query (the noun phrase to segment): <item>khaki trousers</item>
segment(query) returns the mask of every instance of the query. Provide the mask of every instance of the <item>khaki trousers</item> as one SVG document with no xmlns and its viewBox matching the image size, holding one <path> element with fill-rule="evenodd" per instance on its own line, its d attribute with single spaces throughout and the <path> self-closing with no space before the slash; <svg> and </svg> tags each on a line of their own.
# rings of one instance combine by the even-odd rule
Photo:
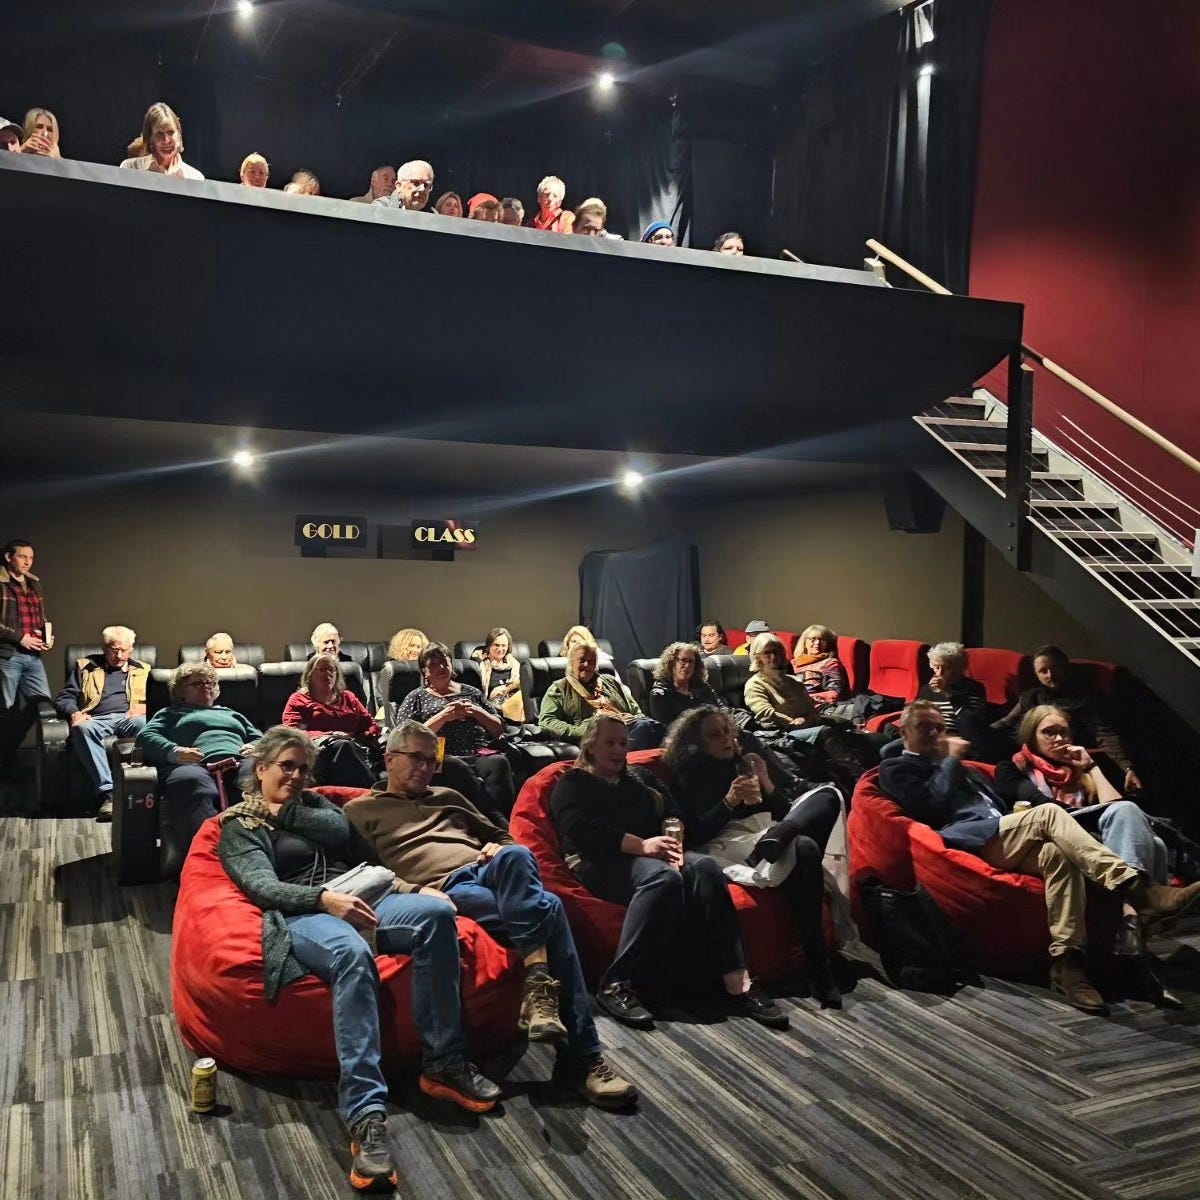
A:
<svg viewBox="0 0 1200 1200">
<path fill-rule="evenodd" d="M 1081 949 L 1086 945 L 1085 902 L 1085 880 L 1090 879 L 1110 891 L 1139 876 L 1136 870 L 1091 836 L 1060 805 L 1049 803 L 1000 817 L 998 834 L 977 853 L 993 867 L 1043 878 L 1045 885 L 1045 897 L 1050 933 L 1050 955 L 1060 955 L 1069 949 Z"/>
</svg>

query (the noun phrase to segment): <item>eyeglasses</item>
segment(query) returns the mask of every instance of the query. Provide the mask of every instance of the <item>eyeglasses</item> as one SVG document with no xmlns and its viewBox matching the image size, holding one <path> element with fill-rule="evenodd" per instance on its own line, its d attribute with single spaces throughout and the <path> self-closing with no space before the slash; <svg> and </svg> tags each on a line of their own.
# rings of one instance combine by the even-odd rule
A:
<svg viewBox="0 0 1200 1200">
<path fill-rule="evenodd" d="M 399 181 L 410 185 L 415 189 L 431 190 L 433 184 L 433 180 L 415 179 L 405 179 Z"/>
<path fill-rule="evenodd" d="M 416 765 L 423 767 L 434 768 L 438 762 L 438 758 L 436 754 L 432 755 L 425 755 L 418 752 L 414 752 L 401 750 L 394 750 L 387 753 L 403 755 L 413 760 Z"/>
<path fill-rule="evenodd" d="M 307 763 L 291 761 L 276 760 L 272 765 L 276 767 L 283 773 L 287 775 L 299 775 L 306 778 L 311 772 Z"/>
<path fill-rule="evenodd" d="M 1041 728 L 1038 733 L 1049 739 L 1054 739 L 1054 738 L 1066 740 L 1070 738 L 1070 728 L 1060 725 Z"/>
<path fill-rule="evenodd" d="M 915 727 L 916 729 L 923 732 L 942 733 L 946 731 L 947 727 L 945 723 L 930 721 L 917 721 Z"/>
</svg>

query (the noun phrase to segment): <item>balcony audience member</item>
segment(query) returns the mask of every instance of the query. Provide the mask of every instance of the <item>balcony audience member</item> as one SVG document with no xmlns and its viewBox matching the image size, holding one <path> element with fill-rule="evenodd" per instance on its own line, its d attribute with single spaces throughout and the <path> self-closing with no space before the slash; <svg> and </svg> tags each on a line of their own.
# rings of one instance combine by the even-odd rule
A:
<svg viewBox="0 0 1200 1200">
<path fill-rule="evenodd" d="M 719 235 L 713 246 L 713 250 L 721 254 L 737 256 L 743 256 L 745 252 L 744 247 L 744 241 L 742 235 L 737 232 L 731 231 Z"/>
<path fill-rule="evenodd" d="M 269 164 L 263 155 L 253 152 L 243 159 L 239 172 L 240 181 L 243 186 L 251 188 L 267 188 L 269 179 Z"/>
<path fill-rule="evenodd" d="M 641 238 L 641 242 L 658 246 L 671 247 L 678 245 L 675 231 L 669 222 L 663 221 L 654 221 L 648 225 Z"/>
<path fill-rule="evenodd" d="M 672 725 L 664 741 L 664 761 L 670 773 L 671 789 L 684 829 L 686 846 L 715 858 L 732 880 L 750 887 L 779 886 L 787 896 L 800 933 L 810 990 L 823 1007 L 841 1008 L 841 996 L 831 971 L 829 954 L 822 927 L 824 896 L 823 855 L 843 808 L 838 790 L 829 785 L 813 789 L 785 774 L 774 775 L 761 755 L 741 751 L 738 729 L 727 714 L 708 704 L 687 712 Z"/>
<path fill-rule="evenodd" d="M 733 653 L 727 641 L 727 634 L 720 622 L 711 620 L 701 622 L 697 630 L 697 640 L 705 656 L 720 655 L 727 655 Z"/>
<path fill-rule="evenodd" d="M 1168 858 L 1166 844 L 1155 835 L 1146 815 L 1136 801 L 1124 798 L 1107 778 L 1084 746 L 1073 743 L 1070 713 L 1055 705 L 1038 705 L 1025 714 L 1020 725 L 1020 748 L 1010 761 L 1000 763 L 995 773 L 994 789 L 1010 806 L 1022 801 L 1032 804 L 1057 803 L 1076 815 L 1083 828 L 1097 836 L 1101 842 L 1142 875 L 1158 883 L 1168 882 Z M 1127 953 L 1140 953 L 1143 948 L 1136 910 L 1126 901 L 1118 942 Z"/>
<path fill-rule="evenodd" d="M 601 975 L 595 998 L 601 1010 L 629 1027 L 653 1028 L 652 1006 L 706 994 L 719 980 L 728 1008 L 778 1030 L 789 1024 L 776 1002 L 751 983 L 738 920 L 721 867 L 708 855 L 686 850 L 680 840 L 662 833 L 663 819 L 670 811 L 663 795 L 627 771 L 628 730 L 621 719 L 600 713 L 586 722 L 575 766 L 558 779 L 549 802 L 569 862 L 576 855 L 575 873 L 590 893 L 627 908 L 616 955 Z"/>
<path fill-rule="evenodd" d="M 318 177 L 311 171 L 306 169 L 300 169 L 295 172 L 287 185 L 283 189 L 285 193 L 312 196 L 320 196 L 320 185 Z"/>
<path fill-rule="evenodd" d="M 506 627 L 494 627 L 488 634 L 484 644 L 471 655 L 479 662 L 484 695 L 506 720 L 519 724 L 526 720 L 525 696 L 522 691 L 520 663 L 512 654 L 512 636 Z"/>
<path fill-rule="evenodd" d="M 397 179 L 397 173 L 395 168 L 388 163 L 377 167 L 372 173 L 368 192 L 360 196 L 351 197 L 351 202 L 369 204 L 378 199 L 385 198 L 391 195 L 395 188 Z"/>
<path fill-rule="evenodd" d="M 205 643 L 205 661 L 212 667 L 218 669 L 227 669 L 237 666 L 233 638 L 226 632 L 217 632 L 210 636 Z"/>
<path fill-rule="evenodd" d="M 519 227 L 524 224 L 525 216 L 525 210 L 522 201 L 515 197 L 504 197 L 501 201 L 501 224 Z"/>
<path fill-rule="evenodd" d="M 191 180 L 204 180 L 203 174 L 183 161 L 184 146 L 182 124 L 172 109 L 165 102 L 157 102 L 146 111 L 141 136 L 142 154 L 124 159 L 119 166 L 123 168 L 175 176 Z"/>
<path fill-rule="evenodd" d="M 1019 812 L 1008 812 L 1008 805 L 982 775 L 963 765 L 970 743 L 949 733 L 939 705 L 918 699 L 903 709 L 900 722 L 903 751 L 883 759 L 879 775 L 880 788 L 911 818 L 937 830 L 948 848 L 975 854 L 997 869 L 1043 878 L 1050 934 L 1051 986 L 1073 1006 L 1087 1012 L 1104 1012 L 1106 1005 L 1086 974 L 1085 881 L 1090 880 L 1132 905 L 1142 918 L 1172 919 L 1181 916 L 1200 900 L 1200 882 L 1177 890 L 1154 883 L 1085 832 L 1060 804 L 1041 804 Z"/>
<path fill-rule="evenodd" d="M 282 725 L 304 730 L 318 749 L 313 779 L 319 785 L 371 787 L 377 778 L 376 762 L 380 728 L 356 694 L 347 689 L 336 656 L 319 652 L 307 661 L 298 690 L 289 697 L 282 715 Z"/>
<path fill-rule="evenodd" d="M 429 644 L 429 639 L 423 631 L 415 628 L 407 627 L 396 632 L 390 641 L 387 651 L 388 660 L 403 661 L 417 661 L 421 651 Z"/>
<path fill-rule="evenodd" d="M 622 240 L 619 235 L 611 233 L 607 230 L 607 207 L 599 197 L 590 197 L 577 206 L 574 212 L 573 233 L 612 240 Z"/>
<path fill-rule="evenodd" d="M 580 625 L 571 625 L 563 636 L 560 649 L 560 654 L 563 658 L 568 656 L 571 649 L 577 642 L 596 646 L 596 638 L 586 626 Z"/>
<path fill-rule="evenodd" d="M 380 955 L 411 955 L 412 1008 L 423 1060 L 420 1088 L 478 1112 L 492 1107 L 500 1092 L 466 1057 L 461 1017 L 460 960 L 454 911 L 439 897 L 414 891 L 385 894 L 372 906 L 359 896 L 326 887 L 360 860 L 345 813 L 321 794 L 306 790 L 315 751 L 302 732 L 275 726 L 248 749 L 253 771 L 241 800 L 222 813 L 217 855 L 231 880 L 263 914 L 263 986 L 269 1003 L 290 983 L 310 973 L 326 981 L 331 990 L 333 1037 L 339 1063 L 338 1108 L 350 1136 L 350 1182 L 359 1192 L 397 1185 L 397 1173 L 386 1135 L 388 1088 L 380 1066 L 381 1046 L 376 952 L 362 934 L 370 932 Z"/>
<path fill-rule="evenodd" d="M 996 739 L 991 730 L 985 690 L 980 682 L 966 677 L 968 662 L 964 647 L 959 642 L 944 642 L 932 646 L 927 654 L 932 671 L 931 679 L 920 688 L 917 698 L 934 704 L 942 714 L 950 734 L 967 740 L 970 746 L 968 757 L 991 762 Z"/>
<path fill-rule="evenodd" d="M 837 642 L 835 634 L 826 626 L 814 624 L 806 628 L 798 639 L 792 662 L 794 675 L 802 682 L 814 703 L 819 709 L 846 699 L 850 693 L 845 670 L 836 655 Z"/>
<path fill-rule="evenodd" d="M 570 927 L 558 897 L 544 890 L 533 854 L 454 791 L 429 786 L 438 758 L 437 738 L 431 729 L 407 719 L 387 738 L 387 785 L 346 804 L 347 818 L 383 865 L 395 873 L 398 892 L 435 897 L 447 910 L 470 918 L 523 957 L 526 972 L 517 1028 L 531 1041 L 557 1045 L 554 1079 L 601 1108 L 623 1108 L 637 1101 L 637 1091 L 605 1063 Z M 487 1091 L 476 1111 L 491 1107 L 500 1090 L 476 1075 Z M 440 1091 L 421 1082 L 423 1089 L 437 1096 Z"/>
<path fill-rule="evenodd" d="M 57 158 L 61 158 L 60 138 L 58 121 L 54 113 L 44 108 L 33 108 L 26 112 L 23 127 L 22 152 Z"/>
<path fill-rule="evenodd" d="M 108 626 L 102 632 L 103 653 L 76 660 L 72 667 L 66 683 L 54 701 L 56 712 L 72 726 L 68 739 L 82 763 L 92 785 L 98 808 L 96 821 L 111 822 L 113 781 L 104 742 L 109 737 L 134 738 L 146 724 L 146 688 L 150 667 L 131 656 L 137 636 L 133 630 L 122 626 Z"/>
<path fill-rule="evenodd" d="M 1046 704 L 1054 704 L 1067 710 L 1071 716 L 1071 726 L 1077 739 L 1087 746 L 1099 748 L 1123 775 L 1119 790 L 1126 794 L 1142 791 L 1142 784 L 1124 745 L 1107 700 L 1073 669 L 1066 653 L 1056 645 L 1045 645 L 1034 651 L 1033 665 L 1038 684 L 1022 693 L 1017 704 L 992 727 L 1009 735 L 1016 731 L 1022 717 L 1034 707 Z"/>
<path fill-rule="evenodd" d="M 158 768 L 161 787 L 162 834 L 164 849 L 181 864 L 200 825 L 219 810 L 228 796 L 236 796 L 238 772 L 243 758 L 262 734 L 240 712 L 215 704 L 220 692 L 216 671 L 206 663 L 183 663 L 174 670 L 170 684 L 171 705 L 154 714 L 138 734 L 136 744 L 147 764 Z"/>
<path fill-rule="evenodd" d="M 7 152 L 22 152 L 24 133 L 21 125 L 0 117 L 0 153 Z"/>
<path fill-rule="evenodd" d="M 439 196 L 434 206 L 434 211 L 440 215 L 451 217 L 460 218 L 464 216 L 462 199 L 457 192 L 448 191 Z"/>
<path fill-rule="evenodd" d="M 49 683 L 41 655 L 54 645 L 52 629 L 47 620 L 44 595 L 39 578 L 32 574 L 35 552 L 31 544 L 23 538 L 14 538 L 4 546 L 4 564 L 0 569 L 0 706 L 4 711 L 0 713 L 0 771 L 10 777 L 16 775 L 16 753 L 36 716 L 36 701 L 50 699 Z M 20 701 L 28 702 L 22 709 Z"/>
<path fill-rule="evenodd" d="M 747 623 L 744 631 L 747 639 L 732 652 L 736 655 L 741 656 L 750 654 L 753 641 L 759 635 L 771 632 L 771 627 L 764 619 L 753 619 Z"/>
<path fill-rule="evenodd" d="M 470 219 L 494 223 L 499 223 L 501 212 L 500 200 L 489 193 L 478 193 L 470 198 L 468 202 L 468 213 Z"/>
<path fill-rule="evenodd" d="M 565 184 L 558 176 L 548 175 L 542 179 L 537 188 L 538 211 L 530 220 L 530 227 L 539 230 L 566 234 L 572 232 L 574 214 L 562 207 L 565 196 Z"/>
<path fill-rule="evenodd" d="M 630 746 L 636 750 L 658 746 L 663 730 L 659 723 L 644 716 L 629 690 L 614 675 L 598 673 L 598 650 L 595 643 L 577 639 L 572 642 L 564 677 L 551 684 L 541 702 L 538 724 L 566 741 L 578 743 L 592 717 L 601 712 L 628 725 Z"/>
<path fill-rule="evenodd" d="M 425 725 L 440 739 L 444 739 L 445 753 L 464 759 L 481 779 L 488 798 L 488 810 L 504 821 L 511 811 L 515 797 L 514 781 L 507 758 L 495 748 L 495 741 L 504 731 L 503 721 L 479 689 L 453 679 L 450 650 L 441 642 L 430 642 L 421 652 L 417 659 L 423 683 L 404 698 L 397 711 L 397 722 L 418 721 Z"/>
<path fill-rule="evenodd" d="M 341 636 L 336 626 L 328 622 L 322 622 L 315 627 L 310 636 L 310 642 L 313 648 L 307 657 L 311 659 L 316 654 L 329 654 L 335 656 L 339 662 L 353 662 L 352 657 L 341 650 Z"/>
<path fill-rule="evenodd" d="M 391 195 L 376 199 L 374 203 L 387 207 L 412 211 L 423 211 L 428 204 L 432 193 L 435 177 L 432 165 L 424 160 L 412 160 L 401 165 L 397 170 L 397 183 Z"/>
<path fill-rule="evenodd" d="M 654 679 L 648 697 L 648 708 L 651 716 L 665 728 L 689 710 L 704 705 L 722 708 L 722 702 L 707 681 L 707 668 L 696 645 L 684 642 L 673 642 L 665 648 L 653 672 Z"/>
</svg>

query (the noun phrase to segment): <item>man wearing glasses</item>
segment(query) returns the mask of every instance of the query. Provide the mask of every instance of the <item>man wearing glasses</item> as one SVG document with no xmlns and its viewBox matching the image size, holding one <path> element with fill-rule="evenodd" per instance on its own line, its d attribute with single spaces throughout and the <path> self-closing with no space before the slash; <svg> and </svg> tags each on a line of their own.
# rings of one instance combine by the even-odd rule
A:
<svg viewBox="0 0 1200 1200">
<path fill-rule="evenodd" d="M 435 177 L 432 165 L 425 160 L 414 160 L 403 164 L 396 170 L 397 179 L 394 191 L 390 195 L 378 197 L 373 203 L 394 208 L 402 208 L 411 211 L 421 211 L 427 207 L 432 191 Z"/>
<path fill-rule="evenodd" d="M 407 719 L 391 732 L 386 747 L 387 786 L 347 803 L 345 814 L 377 858 L 397 876 L 397 891 L 438 897 L 521 955 L 527 969 L 518 1027 L 530 1040 L 558 1045 L 555 1081 L 602 1108 L 622 1108 L 637 1100 L 637 1090 L 608 1066 L 603 1057 L 573 939 L 559 897 L 544 891 L 534 856 L 527 848 L 513 843 L 508 831 L 492 823 L 457 792 L 429 785 L 438 764 L 438 739 L 426 725 Z M 450 1091 L 429 1093 L 456 1100 Z"/>
<path fill-rule="evenodd" d="M 1200 901 L 1200 882 L 1185 888 L 1170 888 L 1154 883 L 1083 830 L 1064 808 L 1052 803 L 1012 812 L 983 776 L 963 763 L 970 743 L 948 733 L 945 718 L 935 703 L 916 699 L 905 708 L 900 719 L 902 751 L 885 753 L 879 772 L 880 787 L 909 817 L 939 831 L 946 846 L 975 854 L 996 869 L 1043 878 L 1050 936 L 1051 989 L 1064 995 L 1068 1003 L 1086 1012 L 1106 1012 L 1105 1002 L 1086 975 L 1086 880 L 1091 880 L 1135 908 L 1143 920 L 1176 919 Z"/>
</svg>

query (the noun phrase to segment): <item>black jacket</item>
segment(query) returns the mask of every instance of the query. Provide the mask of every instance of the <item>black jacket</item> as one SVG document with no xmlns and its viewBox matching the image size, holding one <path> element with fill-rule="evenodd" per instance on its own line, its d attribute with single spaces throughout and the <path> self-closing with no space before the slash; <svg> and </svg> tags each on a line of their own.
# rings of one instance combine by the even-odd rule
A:
<svg viewBox="0 0 1200 1200">
<path fill-rule="evenodd" d="M 880 788 L 910 817 L 939 831 L 947 846 L 973 852 L 982 849 L 998 832 L 1000 817 L 1009 811 L 1009 805 L 998 796 L 984 777 L 964 765 L 960 759 L 949 755 L 938 763 L 912 753 L 905 752 L 882 760 L 879 770 Z"/>
</svg>

